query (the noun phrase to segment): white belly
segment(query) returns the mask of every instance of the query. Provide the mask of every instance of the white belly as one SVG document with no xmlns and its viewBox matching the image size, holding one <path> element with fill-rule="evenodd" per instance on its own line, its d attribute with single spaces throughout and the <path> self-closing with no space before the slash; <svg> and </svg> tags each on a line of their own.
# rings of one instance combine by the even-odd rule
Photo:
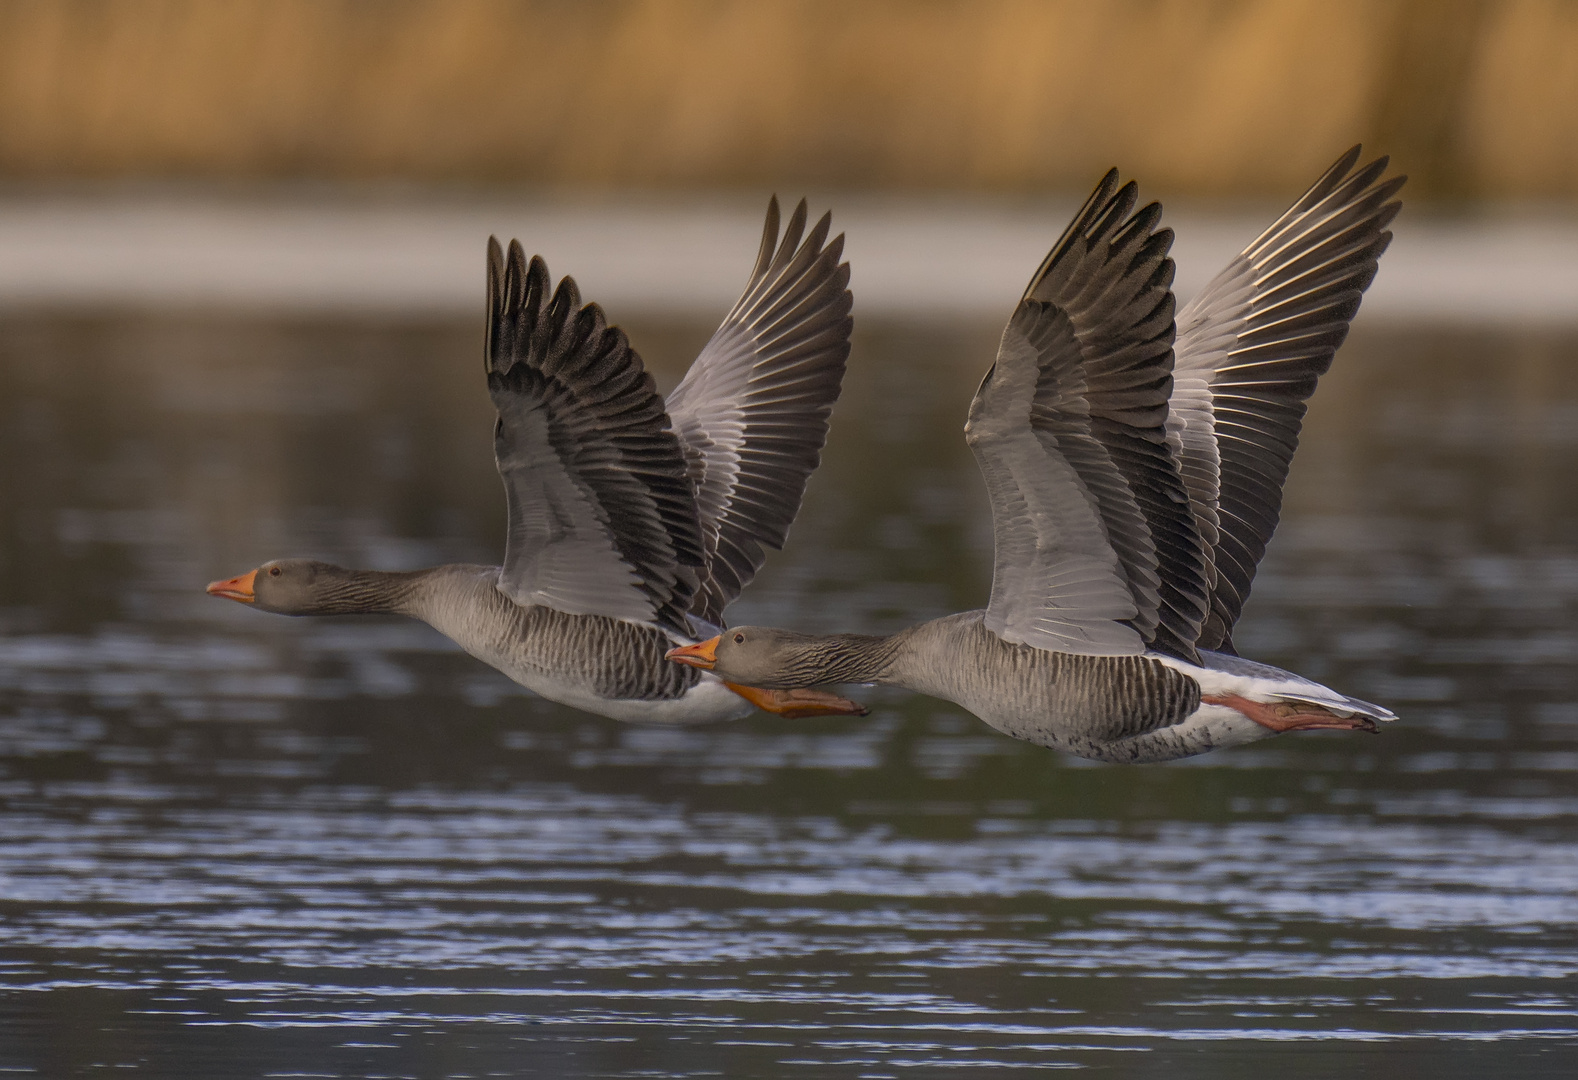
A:
<svg viewBox="0 0 1578 1080">
<path fill-rule="evenodd" d="M 663 700 L 611 699 L 598 696 L 580 685 L 574 685 L 532 673 L 518 673 L 502 668 L 513 680 L 542 697 L 579 710 L 627 722 L 668 725 L 706 724 L 741 719 L 755 710 L 753 705 L 729 689 L 715 676 L 704 673 L 703 678 L 680 698 Z"/>
<path fill-rule="evenodd" d="M 1167 730 L 1181 738 L 1189 741 L 1202 740 L 1212 749 L 1235 747 L 1272 736 L 1276 733 L 1226 705 L 1202 704 L 1182 722 Z"/>
</svg>

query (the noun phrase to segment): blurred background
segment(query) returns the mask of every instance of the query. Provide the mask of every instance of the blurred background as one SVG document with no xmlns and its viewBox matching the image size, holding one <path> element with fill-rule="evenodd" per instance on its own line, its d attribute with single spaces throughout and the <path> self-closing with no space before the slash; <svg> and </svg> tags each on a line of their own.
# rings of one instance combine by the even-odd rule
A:
<svg viewBox="0 0 1578 1080">
<path fill-rule="evenodd" d="M 767 193 L 812 194 L 840 209 L 865 314 L 997 311 L 1085 191 L 1114 164 L 1167 204 L 1177 232 L 1182 299 L 1354 141 L 1388 154 L 1410 178 L 1406 231 L 1372 300 L 1372 310 L 1404 317 L 1569 320 L 1578 280 L 1578 11 L 1560 0 L 1139 0 L 1098 4 L 1008 0 L 840 3 L 835 0 L 596 0 L 574 3 L 503 0 L 233 0 L 6 0 L 0 4 L 0 308 L 91 303 L 448 313 L 476 310 L 482 234 L 515 233 L 616 312 L 712 310 L 734 294 L 733 252 L 749 246 Z"/>
<path fill-rule="evenodd" d="M 1345 145 L 1362 140 L 1383 146 L 1413 178 L 1412 195 L 1444 199 L 1570 199 L 1578 194 L 1578 14 L 1562 0 L 1136 0 L 1098 4 L 1033 0 L 724 1 L 716 0 L 226 0 L 10 0 L 0 7 L 0 170 L 13 179 L 345 179 L 572 188 L 791 187 L 1017 193 L 1083 188 L 1114 162 L 1173 192 L 1212 197 L 1281 194 L 1308 181 Z"/>
<path fill-rule="evenodd" d="M 1076 1067 L 1123 1078 L 1572 1077 L 1578 1040 L 1578 202 L 1578 5 L 1550 0 L 500 2 L 496 0 L 0 0 L 0 1047 L 0 1071 L 66 1077 L 114 1067 L 157 1075 L 958 1077 L 1004 1068 Z M 770 193 L 832 211 L 852 265 L 856 333 L 843 397 L 794 534 L 732 609 L 731 621 L 875 633 L 984 603 L 991 575 L 989 508 L 960 426 L 1011 305 L 1085 193 L 1114 164 L 1165 204 L 1185 299 L 1357 141 L 1410 175 L 1392 249 L 1310 411 L 1278 529 L 1235 637 L 1244 652 L 1394 708 L 1403 718 L 1378 737 L 1312 733 L 1159 767 L 1099 767 L 999 736 L 946 702 L 858 687 L 871 717 L 674 730 L 617 724 L 535 699 L 422 625 L 381 618 L 282 620 L 203 595 L 203 583 L 287 554 L 388 569 L 500 559 L 505 521 L 480 362 L 485 237 L 518 237 L 624 326 L 663 389 L 673 386 L 744 284 Z"/>
</svg>

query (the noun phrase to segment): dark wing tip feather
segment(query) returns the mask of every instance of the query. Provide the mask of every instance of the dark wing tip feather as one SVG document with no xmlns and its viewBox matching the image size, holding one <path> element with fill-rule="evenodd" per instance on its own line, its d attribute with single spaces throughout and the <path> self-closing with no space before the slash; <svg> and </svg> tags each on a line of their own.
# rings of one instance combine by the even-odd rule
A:
<svg viewBox="0 0 1578 1080">
<path fill-rule="evenodd" d="M 763 229 L 763 234 L 756 261 L 751 274 L 752 280 L 765 273 L 772 260 L 777 247 L 780 221 L 780 207 L 777 195 L 773 194 L 770 198 Z"/>
<path fill-rule="evenodd" d="M 788 263 L 800 247 L 808 215 L 808 205 L 805 198 L 801 198 L 791 216 L 784 230 L 777 257 L 774 261 L 774 267 L 780 267 Z"/>
<path fill-rule="evenodd" d="M 831 227 L 831 212 L 827 211 L 815 224 L 808 235 L 803 246 L 813 252 L 823 253 Z M 802 206 L 806 205 L 802 199 Z M 840 239 L 840 251 L 842 241 Z"/>
<path fill-rule="evenodd" d="M 1092 232 L 1092 224 L 1105 208 L 1111 204 L 1120 179 L 1119 170 L 1115 166 L 1107 171 L 1032 276 L 1020 302 L 1038 298 L 1043 283 L 1055 266 L 1062 262 L 1077 239 Z"/>
<path fill-rule="evenodd" d="M 841 262 L 845 241 L 845 234 L 841 232 L 828 240 L 821 257 L 837 265 L 834 274 L 840 288 L 846 287 L 850 279 L 850 268 L 848 262 Z M 830 215 L 822 219 L 830 226 Z"/>
<path fill-rule="evenodd" d="M 1138 199 L 1138 186 L 1136 181 L 1130 180 L 1123 184 L 1104 208 L 1096 224 L 1087 230 L 1092 238 L 1104 235 L 1114 230 L 1127 218 Z M 1153 203 L 1134 217 L 1140 218 L 1149 210 L 1154 210 L 1155 214 L 1151 216 L 1151 223 L 1160 215 L 1160 204 Z"/>
<path fill-rule="evenodd" d="M 1343 182 L 1356 191 L 1368 188 L 1385 173 L 1389 165 L 1389 156 L 1383 155 L 1373 160 L 1360 169 L 1350 178 Z"/>
<path fill-rule="evenodd" d="M 496 236 L 490 236 L 487 245 L 487 301 L 485 335 L 485 371 L 491 373 L 494 369 L 494 357 L 498 354 L 503 320 L 505 266 L 503 251 Z"/>
</svg>

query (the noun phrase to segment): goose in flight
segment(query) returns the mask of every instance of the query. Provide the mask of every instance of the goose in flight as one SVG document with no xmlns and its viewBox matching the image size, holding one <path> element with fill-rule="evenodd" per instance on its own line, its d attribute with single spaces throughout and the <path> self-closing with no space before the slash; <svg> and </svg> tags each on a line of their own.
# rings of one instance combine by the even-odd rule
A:
<svg viewBox="0 0 1578 1080">
<path fill-rule="evenodd" d="M 777 198 L 770 202 L 759 255 L 744 292 L 665 403 L 625 335 L 565 277 L 551 293 L 548 267 L 512 241 L 506 253 L 490 238 L 485 366 L 489 391 L 498 414 L 493 444 L 509 507 L 503 566 L 453 565 L 396 573 L 348 569 L 307 559 L 283 559 L 208 586 L 207 592 L 281 615 L 396 613 L 425 621 L 518 683 L 555 702 L 622 720 L 690 724 L 738 718 L 759 707 L 786 717 L 865 713 L 858 704 L 818 690 L 760 690 L 664 661 L 666 651 L 719 633 L 725 609 L 762 566 L 767 548 L 781 549 L 821 453 L 848 357 L 852 302 L 841 234 L 829 241 L 830 214 L 805 234 L 806 203 L 802 200 L 780 238 Z"/>
<path fill-rule="evenodd" d="M 1374 730 L 1393 713 L 1284 671 L 1236 656 L 1231 634 L 1279 517 L 1282 490 L 1310 395 L 1333 359 L 1387 246 L 1403 177 L 1386 178 L 1387 158 L 1359 167 L 1355 146 L 1174 318 L 1170 230 L 1160 229 L 1157 203 L 1135 212 L 1136 186 L 1109 172 L 1036 272 L 1004 331 L 997 356 L 970 406 L 966 436 L 984 476 L 992 503 L 995 555 L 989 606 L 915 625 L 893 636 L 807 635 L 746 625 L 669 653 L 670 659 L 744 683 L 785 689 L 839 683 L 886 683 L 951 700 L 1006 734 L 1088 758 L 1116 762 L 1163 762 L 1298 729 Z"/>
</svg>

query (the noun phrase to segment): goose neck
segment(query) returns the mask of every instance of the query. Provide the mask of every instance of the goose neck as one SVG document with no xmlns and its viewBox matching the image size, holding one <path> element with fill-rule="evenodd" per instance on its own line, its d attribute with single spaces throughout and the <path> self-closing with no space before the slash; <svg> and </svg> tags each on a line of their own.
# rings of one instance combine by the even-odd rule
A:
<svg viewBox="0 0 1578 1080">
<path fill-rule="evenodd" d="M 817 683 L 879 683 L 891 681 L 900 649 L 900 637 L 849 634 L 836 634 L 818 638 L 812 650 L 811 665 L 818 673 Z"/>
<path fill-rule="evenodd" d="M 434 570 L 395 572 L 367 570 L 349 570 L 320 585 L 313 614 L 371 614 L 386 613 L 421 617 L 429 589 L 425 588 L 434 574 Z"/>
</svg>

